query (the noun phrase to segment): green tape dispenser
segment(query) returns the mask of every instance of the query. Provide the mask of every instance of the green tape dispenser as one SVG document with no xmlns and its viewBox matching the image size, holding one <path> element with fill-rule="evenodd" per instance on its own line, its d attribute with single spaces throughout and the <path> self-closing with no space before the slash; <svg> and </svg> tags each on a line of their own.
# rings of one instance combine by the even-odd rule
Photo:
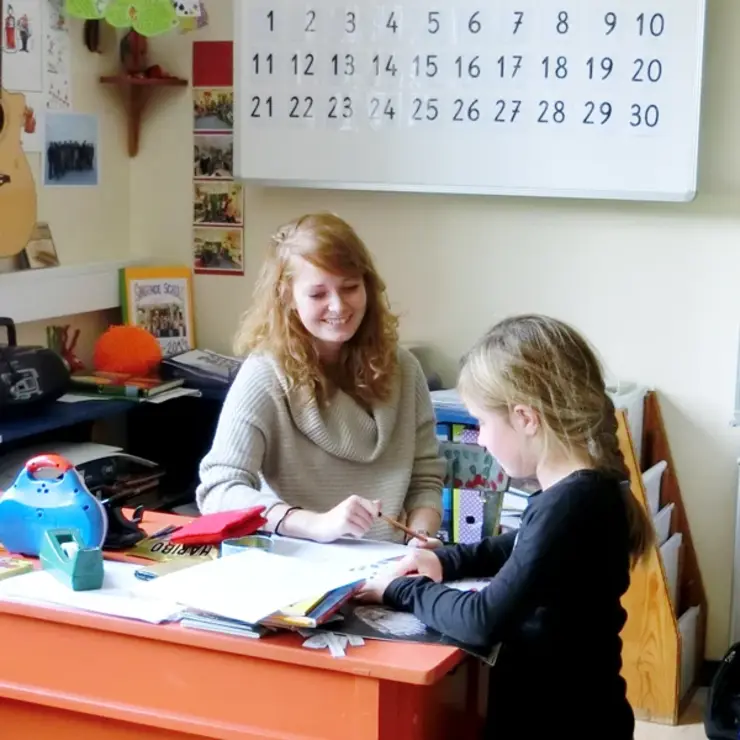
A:
<svg viewBox="0 0 740 740">
<path fill-rule="evenodd" d="M 50 529 L 45 531 L 39 554 L 39 558 L 43 569 L 48 571 L 58 580 L 73 590 L 78 591 L 101 589 L 103 583 L 104 569 L 102 549 L 98 547 L 85 548 L 79 529 Z"/>
</svg>

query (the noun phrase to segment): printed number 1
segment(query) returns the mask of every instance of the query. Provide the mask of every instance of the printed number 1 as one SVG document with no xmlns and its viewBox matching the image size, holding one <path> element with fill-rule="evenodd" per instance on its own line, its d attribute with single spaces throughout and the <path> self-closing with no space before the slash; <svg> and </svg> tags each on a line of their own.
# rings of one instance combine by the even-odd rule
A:
<svg viewBox="0 0 740 740">
<path fill-rule="evenodd" d="M 270 10 L 267 14 L 267 16 L 269 27 L 270 32 L 274 32 L 274 11 Z"/>
</svg>

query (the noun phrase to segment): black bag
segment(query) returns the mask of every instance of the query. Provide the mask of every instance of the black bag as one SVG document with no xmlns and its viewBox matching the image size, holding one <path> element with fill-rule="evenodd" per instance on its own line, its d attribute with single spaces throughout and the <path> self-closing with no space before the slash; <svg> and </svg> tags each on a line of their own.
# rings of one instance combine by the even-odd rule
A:
<svg viewBox="0 0 740 740">
<path fill-rule="evenodd" d="M 47 348 L 35 346 L 19 347 L 17 341 L 16 327 L 12 319 L 0 317 L 0 327 L 6 327 L 8 341 L 6 346 L 0 346 L 0 419 L 9 418 L 43 409 L 66 392 L 69 386 L 70 370 L 61 356 Z"/>
<path fill-rule="evenodd" d="M 704 719 L 705 732 L 710 740 L 738 740 L 740 736 L 740 641 L 728 650 L 720 664 L 719 668 L 711 681 Z"/>
</svg>

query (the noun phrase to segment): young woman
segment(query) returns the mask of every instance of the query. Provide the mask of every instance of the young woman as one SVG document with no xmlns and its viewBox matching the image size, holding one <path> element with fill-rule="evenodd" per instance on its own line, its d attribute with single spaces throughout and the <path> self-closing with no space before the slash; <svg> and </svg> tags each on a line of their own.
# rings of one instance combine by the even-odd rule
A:
<svg viewBox="0 0 740 740">
<path fill-rule="evenodd" d="M 327 542 L 345 536 L 398 540 L 398 532 L 378 517 L 380 511 L 393 518 L 404 518 L 412 531 L 434 536 L 441 522 L 441 492 L 446 464 L 439 455 L 432 404 L 423 371 L 413 355 L 398 345 L 397 319 L 390 311 L 383 283 L 362 240 L 348 224 L 333 214 L 312 214 L 285 225 L 275 234 L 255 289 L 253 304 L 245 316 L 236 343 L 237 354 L 249 353 L 225 400 L 211 449 L 201 463 L 196 499 L 202 513 L 264 505 L 269 529 L 280 534 Z"/>
<path fill-rule="evenodd" d="M 461 545 L 408 555 L 394 572 L 367 583 L 362 598 L 413 613 L 420 621 L 460 641 L 479 646 L 502 645 L 492 676 L 486 737 L 501 740 L 526 740 L 562 734 L 572 740 L 632 740 L 634 715 L 627 700 L 621 672 L 621 631 L 627 615 L 619 603 L 629 584 L 631 566 L 647 553 L 655 535 L 651 523 L 629 489 L 629 474 L 618 446 L 615 411 L 596 357 L 584 339 L 567 324 L 542 316 L 520 316 L 501 321 L 467 355 L 459 380 L 460 395 L 480 424 L 480 441 L 512 477 L 536 476 L 543 490 L 531 498 L 518 532 L 490 538 L 474 545 Z M 492 576 L 484 590 L 465 593 L 443 586 L 445 579 Z"/>
</svg>

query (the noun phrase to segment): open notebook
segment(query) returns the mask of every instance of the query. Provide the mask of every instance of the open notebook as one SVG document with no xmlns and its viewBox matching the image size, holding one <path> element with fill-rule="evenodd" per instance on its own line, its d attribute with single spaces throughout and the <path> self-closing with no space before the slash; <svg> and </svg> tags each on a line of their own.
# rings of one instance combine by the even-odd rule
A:
<svg viewBox="0 0 740 740">
<path fill-rule="evenodd" d="M 351 586 L 362 579 L 355 571 L 336 563 L 317 563 L 301 558 L 253 549 L 244 551 L 162 576 L 139 586 L 139 592 L 146 597 L 176 602 L 184 607 L 255 625 L 280 612 L 285 608 L 307 600 L 313 600 L 314 604 L 323 596 L 338 589 Z"/>
</svg>

